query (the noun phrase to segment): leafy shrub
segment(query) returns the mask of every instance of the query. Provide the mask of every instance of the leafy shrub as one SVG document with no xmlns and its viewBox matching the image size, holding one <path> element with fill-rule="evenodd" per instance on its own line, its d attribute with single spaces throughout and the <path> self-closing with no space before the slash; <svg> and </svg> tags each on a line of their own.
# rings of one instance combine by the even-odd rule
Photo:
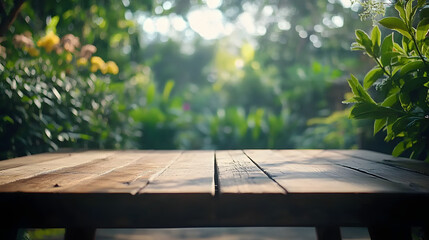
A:
<svg viewBox="0 0 429 240">
<path fill-rule="evenodd" d="M 357 78 L 352 75 L 348 81 L 354 96 L 344 103 L 354 103 L 350 114 L 350 118 L 361 119 L 374 119 L 374 134 L 384 129 L 386 133 L 385 141 L 390 141 L 397 138 L 402 139 L 393 150 L 393 156 L 398 156 L 407 151 L 411 152 L 409 157 L 429 160 L 429 97 L 428 93 L 429 83 L 429 64 L 428 60 L 429 52 L 429 40 L 427 36 L 429 28 L 429 7 L 424 0 L 411 0 L 407 1 L 399 0 L 394 6 L 400 17 L 385 17 L 378 22 L 383 26 L 396 31 L 399 35 L 390 34 L 382 40 L 381 33 L 378 26 L 374 26 L 370 35 L 361 30 L 356 30 L 356 42 L 352 44 L 352 49 L 363 51 L 375 61 L 376 66 L 365 75 L 362 87 Z M 383 99 L 377 103 L 367 90 L 374 86 Z"/>
<path fill-rule="evenodd" d="M 0 159 L 33 153 L 56 150 L 60 147 L 91 147 L 91 141 L 95 142 L 97 147 L 119 147 L 117 146 L 106 146 L 107 139 L 115 136 L 103 136 L 102 128 L 108 124 L 109 119 L 114 117 L 118 114 L 113 109 L 114 105 L 111 101 L 113 92 L 107 91 L 103 86 L 111 81 L 111 77 L 107 75 L 98 75 L 94 73 L 99 71 L 105 74 L 117 74 L 119 70 L 116 64 L 112 61 L 105 62 L 100 58 L 91 55 L 96 52 L 96 47 L 91 45 L 80 46 L 79 38 L 67 33 L 61 40 L 55 33 L 55 26 L 59 18 L 53 18 L 47 28 L 47 33 L 37 41 L 37 47 L 30 32 L 15 35 L 12 40 L 2 43 L 9 51 L 4 51 L 0 60 L 1 81 L 0 86 L 0 140 L 3 144 L 0 148 Z M 116 138 L 114 142 L 119 142 Z"/>
</svg>

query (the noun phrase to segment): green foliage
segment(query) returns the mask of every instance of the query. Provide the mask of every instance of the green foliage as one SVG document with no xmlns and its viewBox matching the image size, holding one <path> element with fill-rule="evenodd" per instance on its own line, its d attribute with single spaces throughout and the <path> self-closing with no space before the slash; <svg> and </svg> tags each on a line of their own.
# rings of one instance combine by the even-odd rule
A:
<svg viewBox="0 0 429 240">
<path fill-rule="evenodd" d="M 0 148 L 0 159 L 41 152 L 57 150 L 61 147 L 86 148 L 116 148 L 128 146 L 136 134 L 131 123 L 128 127 L 118 124 L 108 124 L 127 121 L 127 111 L 111 100 L 119 96 L 113 89 L 119 84 L 110 84 L 118 79 L 111 74 L 117 74 L 118 69 L 115 63 L 111 61 L 105 63 L 100 57 L 93 57 L 88 64 L 93 49 L 89 55 L 85 52 L 89 45 L 84 46 L 80 49 L 79 39 L 71 34 L 64 36 L 62 41 L 54 32 L 60 18 L 52 17 L 46 28 L 47 34 L 37 41 L 37 48 L 29 32 L 11 37 L 4 44 L 8 49 L 6 58 L 0 58 L 1 81 L 0 86 L 0 140 L 3 144 Z M 96 74 L 97 69 L 108 75 Z M 123 135 L 128 135 L 128 139 L 121 139 Z"/>
<path fill-rule="evenodd" d="M 358 135 L 361 130 L 362 124 L 357 121 L 352 121 L 347 117 L 350 113 L 350 109 L 340 111 L 336 111 L 327 117 L 321 118 L 313 118 L 308 120 L 307 123 L 309 127 L 304 131 L 303 135 L 297 138 L 299 148 L 309 149 L 314 148 L 340 148 L 347 149 L 359 147 L 356 140 Z"/>
<path fill-rule="evenodd" d="M 397 157 L 407 151 L 410 157 L 429 160 L 429 97 L 428 93 L 429 83 L 429 70 L 428 66 L 429 42 L 426 36 L 429 29 L 429 19 L 426 14 L 427 9 L 426 2 L 412 0 L 406 1 L 400 0 L 394 5 L 400 17 L 385 17 L 378 22 L 383 26 L 399 33 L 402 39 L 400 43 L 395 42 L 393 33 L 384 38 L 380 45 L 380 32 L 377 26 L 372 29 L 371 40 L 365 32 L 356 30 L 356 42 L 352 46 L 352 50 L 361 50 L 374 59 L 376 66 L 366 74 L 362 86 L 357 79 L 352 75 L 348 81 L 354 96 L 344 103 L 354 103 L 350 114 L 350 118 L 363 119 L 374 119 L 374 134 L 384 129 L 387 135 L 385 140 L 390 141 L 396 138 L 402 139 L 394 149 L 392 154 Z M 368 91 L 373 85 L 382 95 L 382 102 L 376 103 L 370 96 Z M 415 16 L 421 8 L 420 20 Z"/>
<path fill-rule="evenodd" d="M 139 1 L 59 0 L 54 4 L 41 4 L 35 1 L 27 1 L 18 17 L 1 44 L 8 51 L 5 60 L 0 54 L 1 74 L 0 84 L 1 96 L 0 140 L 4 143 L 0 151 L 3 158 L 63 148 L 108 148 L 181 149 L 272 148 L 300 148 L 308 146 L 324 148 L 349 148 L 358 146 L 357 124 L 345 121 L 342 104 L 338 104 L 346 89 L 340 83 L 344 73 L 368 68 L 367 63 L 359 61 L 357 54 L 351 54 L 347 48 L 351 37 L 348 29 L 360 27 L 365 28 L 366 24 L 356 21 L 351 9 L 342 7 L 340 2 L 331 3 L 323 0 L 318 0 L 313 4 L 305 4 L 301 1 L 289 1 L 285 4 L 263 1 L 224 1 L 220 9 L 225 20 L 232 24 L 238 23 L 240 14 L 251 13 L 258 31 L 250 35 L 244 28 L 237 28 L 233 34 L 205 42 L 190 27 L 181 32 L 174 30 L 174 24 L 170 24 L 170 33 L 144 32 L 144 23 L 160 19 L 175 19 L 199 8 L 206 8 L 204 1 L 170 1 L 172 7 L 166 10 L 162 1 Z M 88 43 L 97 47 L 97 58 L 90 64 L 98 67 L 84 66 L 77 54 L 57 53 L 53 47 L 50 53 L 45 51 L 48 41 L 34 50 L 12 46 L 13 36 L 27 32 L 33 33 L 33 38 L 37 40 L 50 33 L 60 37 L 70 33 L 80 37 L 81 45 Z M 370 52 L 380 58 L 382 50 L 392 44 L 402 53 L 413 49 L 412 41 L 405 39 L 406 48 L 399 47 L 388 40 L 382 41 L 381 32 L 376 29 L 369 36 L 362 31 L 359 36 L 361 40 L 371 45 Z M 385 72 L 385 68 L 379 67 L 366 77 L 365 88 L 370 88 Z M 119 67 L 118 75 L 103 74 L 105 62 L 101 59 L 113 59 Z M 391 56 L 380 59 L 383 65 L 398 62 L 396 50 Z M 332 19 L 343 20 L 343 27 L 332 23 Z M 6 1 L 6 9 L 10 8 L 14 1 Z M 427 25 L 421 24 L 419 37 Z M 391 108 L 395 103 L 389 105 L 387 101 L 382 107 Z M 319 119 L 310 125 L 308 119 Z M 407 71 L 413 71 L 413 65 L 409 65 Z M 407 87 L 413 92 L 414 85 Z M 361 44 L 355 47 L 366 49 Z M 258 33 L 265 29 L 265 34 Z"/>
</svg>

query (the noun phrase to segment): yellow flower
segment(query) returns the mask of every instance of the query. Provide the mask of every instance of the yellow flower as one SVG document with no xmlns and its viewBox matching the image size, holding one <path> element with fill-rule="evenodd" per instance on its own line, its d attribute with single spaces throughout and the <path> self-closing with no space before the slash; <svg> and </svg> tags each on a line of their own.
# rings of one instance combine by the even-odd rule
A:
<svg viewBox="0 0 429 240">
<path fill-rule="evenodd" d="M 107 70 L 105 62 L 100 57 L 96 56 L 92 57 L 91 57 L 90 63 L 91 61 L 91 71 L 94 72 L 98 70 L 102 71 L 103 74 L 105 74 Z"/>
<path fill-rule="evenodd" d="M 27 48 L 29 49 L 27 50 L 30 55 L 34 57 L 35 57 L 39 56 L 40 52 L 39 50 L 33 47 L 29 47 L 31 48 Z"/>
<path fill-rule="evenodd" d="M 77 63 L 78 66 L 83 66 L 87 65 L 88 60 L 85 58 L 79 58 L 76 63 Z"/>
<path fill-rule="evenodd" d="M 101 74 L 106 74 L 107 72 L 107 66 L 105 63 L 100 69 L 100 71 L 103 73 Z"/>
<path fill-rule="evenodd" d="M 90 61 L 92 65 L 95 65 L 98 69 L 102 68 L 102 67 L 105 63 L 102 58 L 98 57 L 99 56 L 96 56 L 92 57 Z"/>
<path fill-rule="evenodd" d="M 93 65 L 91 65 L 90 70 L 92 72 L 96 72 L 98 70 L 97 66 Z"/>
<path fill-rule="evenodd" d="M 49 32 L 37 42 L 37 46 L 42 47 L 44 47 L 47 52 L 51 52 L 55 47 L 55 46 L 59 44 L 60 40 L 60 38 L 51 31 Z"/>
<path fill-rule="evenodd" d="M 116 63 L 112 61 L 108 61 L 106 64 L 107 73 L 114 74 L 114 75 L 118 74 L 119 70 L 119 69 Z"/>
<path fill-rule="evenodd" d="M 67 63 L 70 63 L 72 61 L 73 57 L 71 53 L 69 51 L 66 55 L 66 59 Z"/>
</svg>

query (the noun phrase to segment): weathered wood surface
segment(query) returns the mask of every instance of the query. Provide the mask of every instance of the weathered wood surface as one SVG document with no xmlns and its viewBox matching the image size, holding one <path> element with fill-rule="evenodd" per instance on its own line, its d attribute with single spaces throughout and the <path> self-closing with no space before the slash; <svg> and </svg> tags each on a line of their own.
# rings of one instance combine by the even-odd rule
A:
<svg viewBox="0 0 429 240">
<path fill-rule="evenodd" d="M 232 151 L 216 151 L 216 163 L 218 171 L 219 185 L 220 193 L 275 193 L 284 194 L 286 191 L 279 185 L 270 178 L 260 169 L 240 150 L 236 150 Z"/>
<path fill-rule="evenodd" d="M 290 193 L 370 193 L 393 192 L 413 192 L 413 190 L 401 185 L 392 183 L 368 174 L 363 174 L 360 172 L 331 163 L 329 157 L 322 158 L 324 151 L 317 154 L 318 157 L 313 157 L 311 153 L 307 154 L 301 150 L 285 150 L 281 151 L 263 150 L 246 150 L 246 152 L 253 161 L 257 162 L 262 169 L 263 169 L 286 189 Z"/>
<path fill-rule="evenodd" d="M 214 151 L 189 151 L 181 154 L 179 158 L 170 165 L 161 173 L 152 179 L 148 185 L 138 193 L 174 193 L 178 194 L 197 193 L 205 194 L 206 193 L 214 195 L 215 191 L 214 168 Z"/>
<path fill-rule="evenodd" d="M 208 151 L 91 151 L 72 153 L 43 154 L 8 160 L 0 162 L 0 211 L 5 217 L 0 222 L 5 227 L 58 227 L 65 226 L 74 228 L 121 227 L 171 227 L 226 226 L 318 226 L 321 230 L 337 226 L 383 226 L 387 224 L 413 226 L 429 226 L 429 177 L 426 170 L 429 164 L 367 151 L 354 150 L 238 150 Z"/>
</svg>

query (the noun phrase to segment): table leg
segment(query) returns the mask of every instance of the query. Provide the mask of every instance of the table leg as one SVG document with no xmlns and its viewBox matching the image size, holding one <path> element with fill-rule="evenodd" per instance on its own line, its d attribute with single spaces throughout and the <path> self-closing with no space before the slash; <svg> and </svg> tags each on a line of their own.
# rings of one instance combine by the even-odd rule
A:
<svg viewBox="0 0 429 240">
<path fill-rule="evenodd" d="M 95 235 L 96 229 L 94 228 L 66 228 L 64 240 L 93 240 L 95 239 Z"/>
<path fill-rule="evenodd" d="M 371 239 L 372 240 L 388 240 L 395 239 L 412 240 L 411 229 L 406 227 L 370 227 L 368 228 Z"/>
<path fill-rule="evenodd" d="M 16 240 L 18 232 L 18 228 L 10 228 L 4 229 L 6 228 L 0 228 L 0 239 L 11 240 Z"/>
<path fill-rule="evenodd" d="M 318 240 L 341 240 L 341 236 L 340 229 L 339 227 L 316 227 L 316 231 L 317 237 Z"/>
</svg>

